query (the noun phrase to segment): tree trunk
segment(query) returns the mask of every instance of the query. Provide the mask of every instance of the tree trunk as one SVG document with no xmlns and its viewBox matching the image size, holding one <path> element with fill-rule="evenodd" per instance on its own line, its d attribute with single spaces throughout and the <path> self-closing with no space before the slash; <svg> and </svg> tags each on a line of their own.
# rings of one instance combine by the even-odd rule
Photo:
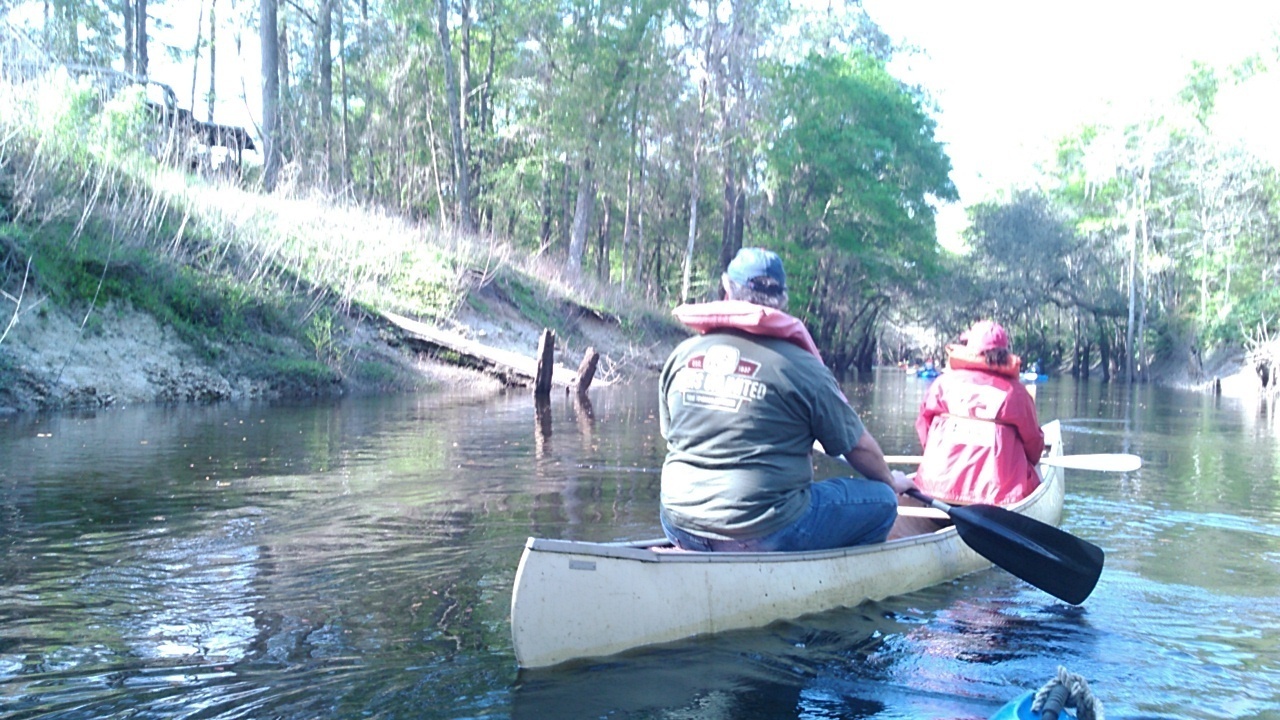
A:
<svg viewBox="0 0 1280 720">
<path fill-rule="evenodd" d="M 123 57 L 124 71 L 127 75 L 133 75 L 135 70 L 135 58 L 134 35 L 135 30 L 134 7 L 132 0 L 121 0 L 121 12 L 124 35 Z"/>
<path fill-rule="evenodd" d="M 613 205 L 610 201 L 610 197 L 606 195 L 602 198 L 602 202 L 604 211 L 597 235 L 596 268 L 597 278 L 603 283 L 608 284 L 610 277 L 610 241 L 609 234 L 612 217 L 612 209 Z"/>
<path fill-rule="evenodd" d="M 469 165 L 465 152 L 459 71 L 458 66 L 453 62 L 450 36 L 448 26 L 448 0 L 437 0 L 437 32 L 443 62 L 453 153 L 453 174 L 456 212 L 457 216 L 455 220 L 459 228 L 468 233 L 474 233 L 475 225 L 470 205 Z"/>
<path fill-rule="evenodd" d="M 566 161 L 562 164 L 560 197 L 561 207 L 560 212 L 559 227 L 558 227 L 561 245 L 567 247 L 570 241 L 573 224 L 574 195 L 571 191 L 572 169 L 570 163 Z"/>
<path fill-rule="evenodd" d="M 136 44 L 136 75 L 143 78 L 147 78 L 149 71 L 149 65 L 147 48 L 148 42 L 147 17 L 147 0 L 136 0 L 134 13 L 135 29 L 134 37 Z"/>
<path fill-rule="evenodd" d="M 583 160 L 575 206 L 566 267 L 566 274 L 572 280 L 580 279 L 582 262 L 587 235 L 591 226 L 591 218 L 594 206 L 594 181 L 592 160 L 588 157 Z"/>
<path fill-rule="evenodd" d="M 724 162 L 724 191 L 722 235 L 720 258 L 722 268 L 726 268 L 742 245 L 743 225 L 742 217 L 745 206 L 744 194 L 736 176 L 733 158 L 726 156 Z"/>
<path fill-rule="evenodd" d="M 350 123 L 349 112 L 349 69 L 346 58 L 346 24 L 344 20 L 344 14 L 340 13 L 338 26 L 339 42 L 339 56 L 341 76 L 340 93 L 342 145 L 341 160 L 341 174 L 340 181 L 344 190 L 348 187 L 351 181 Z"/>
<path fill-rule="evenodd" d="M 630 141 L 625 186 L 625 195 L 620 256 L 620 284 L 625 290 L 633 280 L 631 269 L 631 248 L 633 217 L 638 209 L 639 197 L 636 188 L 636 173 L 643 177 L 643 141 L 641 128 L 642 98 L 641 86 L 638 82 L 634 87 L 632 99 L 632 113 L 630 131 Z M 637 256 L 637 271 L 639 261 Z"/>
<path fill-rule="evenodd" d="M 698 214 L 699 190 L 698 143 L 695 142 L 693 158 L 689 206 L 689 220 L 688 224 L 686 246 L 682 264 L 681 303 L 689 303 L 691 287 L 693 261 L 695 249 Z"/>
<path fill-rule="evenodd" d="M 645 202 L 647 183 L 647 145 L 642 135 L 640 142 L 639 173 L 639 182 L 636 217 L 635 262 L 635 281 L 641 283 L 646 282 L 646 277 L 643 271 L 643 262 L 645 249 Z"/>
<path fill-rule="evenodd" d="M 209 21 L 209 87 L 206 100 L 208 108 L 208 122 L 213 123 L 215 119 L 216 91 L 216 29 L 217 25 L 216 6 L 216 0 L 210 0 Z"/>
<path fill-rule="evenodd" d="M 204 4 L 202 0 L 200 4 L 196 26 L 196 37 L 192 52 L 191 68 L 192 76 L 189 105 L 194 117 L 197 82 L 198 80 L 198 69 L 200 57 L 200 51 L 203 38 L 204 16 Z"/>
<path fill-rule="evenodd" d="M 431 160 L 431 171 L 434 181 L 436 196 L 439 224 L 442 230 L 447 229 L 447 205 L 445 199 L 442 176 L 439 165 L 440 149 L 437 143 L 438 136 L 435 130 L 433 117 L 434 93 L 428 93 L 428 108 L 425 114 L 427 125 L 427 135 L 429 147 L 429 156 Z"/>
<path fill-rule="evenodd" d="M 1136 296 L 1137 233 L 1131 222 L 1129 230 L 1129 255 L 1127 272 L 1128 294 L 1128 314 L 1126 328 L 1126 346 L 1129 350 L 1126 355 L 1125 379 L 1130 383 L 1135 382 L 1132 349 L 1134 343 Z M 1106 361 L 1109 348 L 1103 346 L 1104 380 L 1110 379 Z"/>
<path fill-rule="evenodd" d="M 700 84 L 700 92 L 697 118 L 694 129 L 693 147 L 691 157 L 690 199 L 689 220 L 686 247 L 682 266 L 681 303 L 688 303 L 690 296 L 692 269 L 696 238 L 698 206 L 700 198 L 700 190 L 701 132 L 708 91 L 707 83 L 705 79 Z"/>
<path fill-rule="evenodd" d="M 633 193 L 633 177 L 634 167 L 628 166 L 625 183 L 626 193 L 624 201 L 622 233 L 620 255 L 620 284 L 624 289 L 628 286 L 629 278 L 628 266 L 629 262 L 629 253 L 631 237 L 631 224 Z"/>
<path fill-rule="evenodd" d="M 279 140 L 280 129 L 278 116 L 279 90 L 279 39 L 277 21 L 277 0 L 260 0 L 260 32 L 262 88 L 263 156 L 264 160 L 263 181 L 265 190 L 270 193 L 275 189 L 280 169 Z"/>
<path fill-rule="evenodd" d="M 484 89 L 474 90 L 472 76 L 473 61 L 472 56 L 472 9 L 470 0 L 460 0 L 459 15 L 461 19 L 458 69 L 459 73 L 459 84 L 458 95 L 459 99 L 463 165 L 467 175 L 467 193 L 466 204 L 472 215 L 473 229 L 478 231 L 481 225 L 479 210 L 476 201 L 479 178 L 477 170 L 475 153 L 472 146 L 472 138 L 477 128 L 483 125 L 472 99 L 475 92 L 484 92 Z"/>
<path fill-rule="evenodd" d="M 1142 291 L 1138 296 L 1136 331 L 1136 341 L 1127 348 L 1131 366 L 1136 359 L 1140 364 L 1144 382 L 1149 375 L 1145 358 L 1146 354 L 1145 331 L 1147 316 L 1147 299 L 1149 292 L 1149 273 L 1142 271 Z M 1150 219 L 1147 208 L 1147 199 L 1150 194 L 1150 183 L 1149 168 L 1143 167 L 1143 189 L 1139 231 L 1140 250 L 1144 265 L 1149 254 L 1150 242 Z"/>
<path fill-rule="evenodd" d="M 332 30 L 332 0 L 320 0 L 316 43 L 318 56 L 320 95 L 318 101 L 318 112 L 322 137 L 322 183 L 326 189 L 331 188 L 332 146 L 333 63 L 331 50 Z"/>
<path fill-rule="evenodd" d="M 550 247 L 553 222 L 553 212 L 554 202 L 551 175 L 550 161 L 544 158 L 542 164 L 542 187 L 541 198 L 542 214 L 540 236 L 539 255 L 543 254 Z"/>
<path fill-rule="evenodd" d="M 1104 321 L 1099 321 L 1099 355 L 1103 382 L 1109 382 L 1112 374 L 1111 370 L 1112 360 L 1112 348 L 1110 340 L 1110 334 L 1106 327 L 1107 323 Z"/>
<path fill-rule="evenodd" d="M 495 38 L 490 38 L 488 59 L 484 78 L 478 91 L 478 108 L 479 119 L 477 125 L 484 138 L 494 138 L 494 111 L 493 92 L 496 67 L 496 48 L 498 44 Z M 485 149 L 489 143 L 481 143 L 481 149 L 476 152 L 475 169 L 473 173 L 473 194 L 478 202 L 484 195 L 483 191 L 488 173 L 486 165 L 490 158 Z M 488 231 L 492 232 L 493 224 L 494 202 L 489 201 L 482 212 Z"/>
<path fill-rule="evenodd" d="M 282 166 L 285 159 L 294 155 L 296 143 L 296 117 L 289 84 L 291 74 L 288 23 L 288 13 L 279 13 L 279 0 L 276 0 L 277 6 L 279 35 L 278 44 L 278 99 L 277 110 L 278 140 L 277 150 Z"/>
</svg>

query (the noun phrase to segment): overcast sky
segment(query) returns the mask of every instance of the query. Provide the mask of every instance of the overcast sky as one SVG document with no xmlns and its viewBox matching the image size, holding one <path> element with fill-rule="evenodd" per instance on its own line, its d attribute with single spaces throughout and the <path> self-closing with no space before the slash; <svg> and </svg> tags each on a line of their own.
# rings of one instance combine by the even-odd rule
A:
<svg viewBox="0 0 1280 720">
<path fill-rule="evenodd" d="M 924 55 L 901 58 L 890 67 L 896 76 L 923 85 L 939 103 L 937 139 L 947 144 L 962 204 L 972 204 L 1033 177 L 1035 163 L 1045 159 L 1056 141 L 1087 122 L 1126 120 L 1174 97 L 1195 60 L 1219 67 L 1239 61 L 1249 52 L 1269 45 L 1280 27 L 1280 3 L 1269 0 L 1217 0 L 1211 3 L 1180 0 L 1075 0 L 1069 4 L 1025 0 L 863 0 L 865 10 L 896 42 L 920 46 Z M 1280 121 L 1274 113 L 1267 123 L 1274 128 Z"/>
</svg>

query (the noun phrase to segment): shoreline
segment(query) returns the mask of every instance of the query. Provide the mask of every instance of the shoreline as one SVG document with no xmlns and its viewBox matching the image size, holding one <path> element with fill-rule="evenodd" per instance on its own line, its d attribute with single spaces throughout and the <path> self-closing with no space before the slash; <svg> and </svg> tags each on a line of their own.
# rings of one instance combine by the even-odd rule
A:
<svg viewBox="0 0 1280 720">
<path fill-rule="evenodd" d="M 92 323 L 81 323 L 68 313 L 42 309 L 23 315 L 0 346 L 0 415 L 128 406 L 143 403 L 171 404 L 409 392 L 436 389 L 469 389 L 481 394 L 501 392 L 508 386 L 492 374 L 409 350 L 394 332 L 373 322 L 347 323 L 341 334 L 340 356 L 347 367 L 333 368 L 333 378 L 283 377 L 274 382 L 253 378 L 242 369 L 256 361 L 257 350 L 230 344 L 216 349 L 223 360 L 213 362 L 146 313 L 127 307 L 109 305 L 94 312 Z M 622 381 L 657 369 L 675 340 L 662 339 L 647 348 L 634 346 L 621 328 L 597 323 L 590 329 L 589 341 L 602 357 L 600 376 Z M 462 317 L 450 330 L 465 334 L 478 343 L 534 358 L 542 328 L 508 314 L 499 323 L 492 317 Z M 289 347 L 274 358 L 279 363 L 314 358 L 305 348 Z M 584 348 L 558 348 L 558 363 L 574 361 Z M 276 345 L 285 346 L 283 338 L 271 338 Z"/>
<path fill-rule="evenodd" d="M 69 314 L 45 311 L 26 316 L 13 327 L 0 352 L 0 417 L 23 413 L 126 406 L 137 404 L 212 403 L 233 400 L 339 396 L 351 394 L 470 388 L 481 394 L 503 391 L 503 382 L 481 371 L 410 353 L 380 328 L 356 327 L 345 331 L 343 353 L 362 362 L 380 365 L 382 382 L 369 382 L 348 376 L 329 384 L 276 386 L 235 371 L 236 362 L 212 363 L 149 315 L 130 308 L 109 305 L 97 312 L 92 331 L 85 331 Z M 1242 399 L 1267 395 L 1259 377 L 1240 355 L 1224 354 L 1202 371 L 1206 380 L 1193 380 L 1185 365 L 1177 371 L 1168 363 L 1151 383 L 1165 387 Z M 596 326 L 590 336 L 594 347 L 614 366 L 624 382 L 657 369 L 676 340 L 662 341 L 638 351 L 621 330 Z M 540 331 L 532 323 L 508 316 L 498 326 L 492 317 L 461 318 L 455 325 L 478 343 L 533 356 Z M 226 347 L 224 354 L 236 355 L 236 347 Z"/>
</svg>

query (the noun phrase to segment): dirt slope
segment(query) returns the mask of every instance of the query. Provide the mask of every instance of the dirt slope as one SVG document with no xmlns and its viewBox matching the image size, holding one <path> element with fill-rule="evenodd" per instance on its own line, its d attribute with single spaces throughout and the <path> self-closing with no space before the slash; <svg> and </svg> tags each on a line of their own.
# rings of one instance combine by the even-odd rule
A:
<svg viewBox="0 0 1280 720">
<path fill-rule="evenodd" d="M 0 344 L 0 414 L 79 407 L 103 407 L 158 402 L 208 402 L 228 399 L 277 397 L 281 395 L 421 391 L 438 387 L 471 388 L 478 392 L 497 391 L 503 386 L 496 378 L 410 349 L 390 326 L 372 319 L 348 323 L 340 337 L 347 366 L 377 367 L 376 380 L 344 367 L 333 386 L 295 386 L 258 379 L 245 370 L 244 348 L 226 348 L 224 362 L 212 362 L 150 316 L 126 306 L 111 305 L 95 311 L 91 321 L 43 306 L 22 314 Z M 684 335 L 672 325 L 655 329 L 643 343 L 617 322 L 585 311 L 569 314 L 556 347 L 556 361 L 575 370 L 589 346 L 602 355 L 597 375 L 601 382 L 627 382 L 656 373 L 667 353 Z M 445 329 L 501 349 L 535 356 L 543 326 L 520 315 L 510 304 L 488 298 L 483 311 L 465 310 Z M 300 358 L 308 358 L 308 351 L 281 339 L 280 346 Z"/>
</svg>

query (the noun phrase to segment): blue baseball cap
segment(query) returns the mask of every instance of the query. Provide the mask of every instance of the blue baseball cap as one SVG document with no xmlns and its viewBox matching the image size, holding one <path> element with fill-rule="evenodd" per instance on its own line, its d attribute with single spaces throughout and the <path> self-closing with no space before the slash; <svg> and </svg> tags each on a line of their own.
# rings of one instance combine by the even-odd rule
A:
<svg viewBox="0 0 1280 720">
<path fill-rule="evenodd" d="M 743 286 L 762 291 L 786 292 L 786 277 L 781 258 L 774 252 L 759 247 L 745 247 L 740 249 L 726 269 L 726 274 L 730 280 Z M 752 285 L 752 281 L 758 278 L 767 278 L 777 284 L 775 288 L 766 282 L 762 287 Z"/>
</svg>

